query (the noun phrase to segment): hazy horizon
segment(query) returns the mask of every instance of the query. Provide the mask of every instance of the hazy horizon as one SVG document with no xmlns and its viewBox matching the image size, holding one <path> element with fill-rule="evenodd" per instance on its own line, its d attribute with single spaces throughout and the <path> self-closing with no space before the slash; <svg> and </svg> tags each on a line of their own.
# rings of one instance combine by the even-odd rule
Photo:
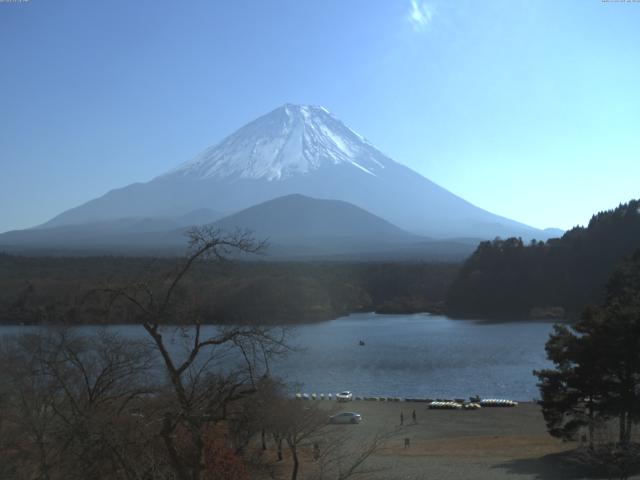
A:
<svg viewBox="0 0 640 480">
<path fill-rule="evenodd" d="M 189 159 L 257 117 L 287 102 L 322 105 L 389 156 L 457 195 L 486 210 L 538 228 L 567 228 L 588 222 L 592 214 L 638 197 L 640 138 L 636 132 L 640 119 L 640 33 L 636 27 L 640 18 L 640 4 L 624 2 L 458 2 L 410 0 L 383 4 L 328 2 L 303 5 L 289 0 L 268 4 L 191 2 L 188 7 L 177 3 L 125 2 L 91 5 L 75 1 L 45 2 L 0 2 L 0 51 L 6 68 L 0 79 L 0 101 L 4 114 L 0 119 L 1 196 L 0 232 L 37 225 L 70 208 L 130 183 L 147 181 Z"/>
</svg>

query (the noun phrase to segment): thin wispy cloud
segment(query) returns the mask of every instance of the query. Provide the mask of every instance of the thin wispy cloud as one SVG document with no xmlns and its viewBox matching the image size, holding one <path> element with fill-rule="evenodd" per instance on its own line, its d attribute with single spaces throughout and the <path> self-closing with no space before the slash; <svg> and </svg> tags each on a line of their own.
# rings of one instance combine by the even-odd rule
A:
<svg viewBox="0 0 640 480">
<path fill-rule="evenodd" d="M 411 0 L 411 6 L 408 18 L 413 27 L 417 31 L 422 31 L 429 25 L 433 17 L 433 7 L 428 4 L 427 2 L 419 0 Z"/>
</svg>

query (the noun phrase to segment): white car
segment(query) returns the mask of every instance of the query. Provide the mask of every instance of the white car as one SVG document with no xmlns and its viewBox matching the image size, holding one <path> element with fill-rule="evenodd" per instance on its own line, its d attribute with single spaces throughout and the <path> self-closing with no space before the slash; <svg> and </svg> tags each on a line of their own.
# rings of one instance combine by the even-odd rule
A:
<svg viewBox="0 0 640 480">
<path fill-rule="evenodd" d="M 347 402 L 352 401 L 353 397 L 352 393 L 349 391 L 342 391 L 344 392 L 337 393 L 336 396 L 336 400 L 339 402 Z"/>
<path fill-rule="evenodd" d="M 329 419 L 329 423 L 336 424 L 356 424 L 361 423 L 363 417 L 359 414 L 354 412 L 343 412 L 332 416 Z"/>
</svg>

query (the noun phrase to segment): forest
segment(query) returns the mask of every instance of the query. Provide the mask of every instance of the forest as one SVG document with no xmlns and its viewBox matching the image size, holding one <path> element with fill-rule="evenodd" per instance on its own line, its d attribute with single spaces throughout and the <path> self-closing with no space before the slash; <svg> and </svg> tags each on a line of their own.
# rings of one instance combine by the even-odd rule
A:
<svg viewBox="0 0 640 480">
<path fill-rule="evenodd" d="M 460 317 L 491 318 L 529 318 L 539 316 L 577 318 L 587 305 L 600 303 L 603 299 L 607 280 L 623 259 L 633 254 L 640 246 L 640 200 L 633 200 L 609 211 L 600 212 L 592 217 L 587 227 L 577 227 L 567 232 L 560 238 L 541 242 L 533 241 L 527 245 L 520 238 L 498 239 L 481 243 L 472 255 L 462 266 L 447 292 L 446 299 L 446 310 L 449 315 Z"/>
<path fill-rule="evenodd" d="M 355 312 L 406 313 L 426 311 L 441 311 L 447 287 L 460 265 L 449 263 L 361 263 L 298 262 L 284 263 L 253 261 L 249 262 L 225 261 L 221 262 L 202 262 L 194 266 L 192 274 L 182 284 L 183 294 L 190 297 L 205 323 L 238 324 L 287 324 L 326 320 Z M 144 282 L 159 283 L 182 263 L 180 258 L 85 257 L 23 257 L 0 254 L 0 324 L 69 324 L 131 323 L 137 320 L 126 312 L 108 312 L 97 291 L 106 287 Z"/>
</svg>

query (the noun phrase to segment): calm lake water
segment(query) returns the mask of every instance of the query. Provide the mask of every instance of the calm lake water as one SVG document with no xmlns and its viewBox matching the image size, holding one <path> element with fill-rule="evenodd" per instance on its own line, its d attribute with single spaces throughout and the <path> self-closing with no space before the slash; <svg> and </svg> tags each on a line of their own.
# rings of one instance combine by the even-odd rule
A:
<svg viewBox="0 0 640 480">
<path fill-rule="evenodd" d="M 552 328 L 551 323 L 531 322 L 484 324 L 471 321 L 452 320 L 446 317 L 425 314 L 405 315 L 380 315 L 370 314 L 356 314 L 330 321 L 295 327 L 290 343 L 300 349 L 272 363 L 272 372 L 292 385 L 299 384 L 294 390 L 310 393 L 334 393 L 348 388 L 356 395 L 376 395 L 410 397 L 466 397 L 477 394 L 483 397 L 502 397 L 520 400 L 530 400 L 539 396 L 532 370 L 550 366 L 545 357 L 544 345 Z M 132 338 L 145 338 L 145 333 L 138 326 L 113 326 L 120 334 Z M 0 334 L 13 334 L 31 330 L 35 327 L 0 327 Z M 97 327 L 78 327 L 82 332 L 92 332 Z M 176 341 L 173 347 L 178 350 L 180 342 Z M 365 341 L 365 346 L 359 346 L 359 340 Z"/>
</svg>

